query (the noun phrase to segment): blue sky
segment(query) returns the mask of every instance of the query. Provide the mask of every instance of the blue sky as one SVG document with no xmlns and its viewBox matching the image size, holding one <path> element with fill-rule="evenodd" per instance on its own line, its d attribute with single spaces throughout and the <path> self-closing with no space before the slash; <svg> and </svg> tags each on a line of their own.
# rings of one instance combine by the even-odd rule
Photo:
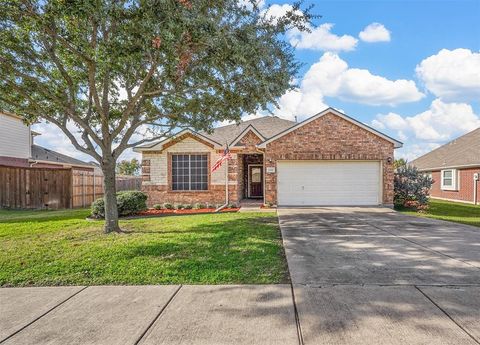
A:
<svg viewBox="0 0 480 345">
<path fill-rule="evenodd" d="M 281 107 L 273 112 L 278 116 L 291 119 L 296 116 L 301 120 L 321 111 L 327 106 L 332 106 L 365 123 L 404 142 L 404 148 L 396 151 L 396 157 L 414 158 L 454 138 L 480 126 L 480 0 L 450 1 L 435 0 L 421 1 L 306 1 L 304 5 L 315 4 L 313 12 L 323 17 L 314 21 L 311 33 L 289 32 L 285 39 L 295 46 L 297 59 L 304 64 L 296 81 L 300 89 L 283 96 L 279 101 Z M 36 127 L 43 134 L 36 140 L 39 144 L 85 160 L 91 159 L 75 151 L 66 138 L 51 125 L 41 124 Z M 289 1 L 260 1 L 260 6 L 271 16 L 280 15 L 289 9 Z M 125 158 L 134 157 L 133 152 L 126 152 Z M 264 114 L 252 114 L 245 118 L 250 118 Z"/>
</svg>

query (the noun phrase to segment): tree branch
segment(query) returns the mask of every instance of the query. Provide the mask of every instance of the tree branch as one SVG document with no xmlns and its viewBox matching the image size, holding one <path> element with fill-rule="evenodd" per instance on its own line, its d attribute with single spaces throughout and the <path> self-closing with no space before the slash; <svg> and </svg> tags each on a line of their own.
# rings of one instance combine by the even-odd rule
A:
<svg viewBox="0 0 480 345">
<path fill-rule="evenodd" d="M 126 108 L 123 113 L 120 122 L 115 130 L 113 131 L 112 136 L 115 137 L 122 131 L 135 107 L 137 102 L 143 95 L 146 86 L 155 72 L 158 66 L 158 61 L 152 61 L 152 64 L 147 74 L 142 81 L 137 91 L 128 103 Z"/>
<path fill-rule="evenodd" d="M 91 156 L 95 159 L 101 164 L 102 158 L 94 149 L 92 150 L 88 148 L 81 146 L 75 137 L 67 128 L 67 122 L 65 117 L 65 120 L 61 122 L 54 118 L 49 117 L 48 120 L 53 123 L 59 128 L 61 129 L 64 134 L 68 137 L 76 149 Z"/>
</svg>

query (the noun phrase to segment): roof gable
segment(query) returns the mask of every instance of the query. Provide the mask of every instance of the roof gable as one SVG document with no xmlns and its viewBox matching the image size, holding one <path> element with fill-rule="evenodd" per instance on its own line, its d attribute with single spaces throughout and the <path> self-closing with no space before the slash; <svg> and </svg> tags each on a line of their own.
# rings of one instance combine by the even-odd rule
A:
<svg viewBox="0 0 480 345">
<path fill-rule="evenodd" d="M 253 133 L 256 137 L 258 137 L 260 141 L 263 141 L 267 139 L 257 130 L 250 124 L 247 128 L 238 135 L 230 144 L 230 146 L 234 146 L 238 144 L 241 144 L 241 140 L 249 133 Z"/>
<path fill-rule="evenodd" d="M 199 133 L 189 129 L 185 129 L 161 141 L 152 143 L 148 145 L 134 147 L 134 152 L 153 151 L 161 151 L 187 138 L 192 138 L 200 143 L 213 148 L 220 148 L 222 145 Z"/>
<path fill-rule="evenodd" d="M 328 108 L 323 111 L 283 131 L 269 138 L 265 141 L 258 145 L 258 147 L 263 148 L 268 144 L 282 137 L 287 134 L 292 132 L 317 119 L 327 114 L 333 114 L 340 117 L 349 122 L 357 126 L 362 128 L 367 131 L 373 133 L 373 134 L 386 140 L 393 143 L 395 148 L 400 148 L 404 144 L 378 131 L 347 115 L 342 113 L 335 109 L 331 108 Z"/>
</svg>

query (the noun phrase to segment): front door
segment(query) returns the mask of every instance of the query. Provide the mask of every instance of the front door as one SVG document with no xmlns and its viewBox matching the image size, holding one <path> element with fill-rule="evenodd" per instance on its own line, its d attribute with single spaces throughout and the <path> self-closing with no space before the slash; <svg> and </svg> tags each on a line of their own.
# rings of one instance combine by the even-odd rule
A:
<svg viewBox="0 0 480 345">
<path fill-rule="evenodd" d="M 263 197 L 263 167 L 260 165 L 249 165 L 249 194 L 248 196 L 252 198 L 259 198 Z"/>
</svg>

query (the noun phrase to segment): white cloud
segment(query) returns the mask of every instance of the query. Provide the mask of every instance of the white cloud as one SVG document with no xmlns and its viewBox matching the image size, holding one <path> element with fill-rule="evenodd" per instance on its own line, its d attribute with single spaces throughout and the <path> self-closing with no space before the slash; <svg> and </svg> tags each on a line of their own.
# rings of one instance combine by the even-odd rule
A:
<svg viewBox="0 0 480 345">
<path fill-rule="evenodd" d="M 359 34 L 359 38 L 363 41 L 371 43 L 374 42 L 389 42 L 391 39 L 390 34 L 390 30 L 386 29 L 384 25 L 380 23 L 371 23 L 362 30 Z"/>
<path fill-rule="evenodd" d="M 428 90 L 438 97 L 450 101 L 457 101 L 476 100 L 480 99 L 480 52 L 473 52 L 468 49 L 457 49 L 453 50 L 443 49 L 440 52 L 425 59 L 416 67 L 416 72 L 420 80 L 422 80 Z"/>
<path fill-rule="evenodd" d="M 319 89 L 324 96 L 337 97 L 345 101 L 362 103 L 372 105 L 395 105 L 401 103 L 417 101 L 424 96 L 417 88 L 414 81 L 401 79 L 397 80 L 390 80 L 384 77 L 376 75 L 365 69 L 349 68 L 348 64 L 336 54 L 330 53 L 325 53 L 317 63 L 313 64 L 305 76 L 303 82 L 304 89 Z"/>
<path fill-rule="evenodd" d="M 285 4 L 281 5 L 277 4 L 274 4 L 270 6 L 269 5 L 268 9 L 264 9 L 260 14 L 265 16 L 266 20 L 271 20 L 275 23 L 277 19 L 282 17 L 286 15 L 286 13 L 293 10 L 293 6 L 289 4 Z M 300 15 L 304 14 L 300 11 L 300 10 L 296 10 L 295 14 Z"/>
<path fill-rule="evenodd" d="M 296 115 L 301 120 L 326 108 L 325 97 L 335 97 L 350 102 L 354 102 L 372 105 L 393 105 L 401 103 L 417 101 L 424 96 L 417 88 L 413 81 L 405 80 L 390 80 L 383 77 L 371 74 L 368 70 L 349 68 L 347 63 L 334 53 L 325 53 L 305 74 L 298 89 L 289 91 L 278 100 L 279 108 L 274 111 L 275 115 L 293 120 Z"/>
<path fill-rule="evenodd" d="M 239 0 L 238 3 L 240 6 L 244 6 L 248 9 L 253 9 L 252 0 Z M 265 7 L 265 0 L 256 0 L 254 1 L 259 9 L 261 9 Z"/>
<path fill-rule="evenodd" d="M 287 34 L 287 38 L 292 45 L 300 49 L 305 49 L 329 51 L 350 51 L 354 50 L 358 42 L 358 40 L 352 36 L 346 35 L 339 36 L 331 32 L 334 24 L 330 23 L 326 23 L 316 27 L 310 27 L 311 32 L 304 31 L 302 32 L 297 29 L 290 30 Z"/>
<path fill-rule="evenodd" d="M 354 50 L 358 42 L 358 41 L 355 37 L 348 35 L 339 36 L 331 32 L 334 24 L 330 23 L 325 23 L 317 27 L 313 27 L 312 25 L 306 25 L 310 32 L 306 31 L 301 31 L 295 28 L 288 31 L 286 35 L 288 41 L 294 46 L 299 49 L 305 49 L 329 51 L 349 51 Z M 277 4 L 273 4 L 262 12 L 267 20 L 275 20 L 278 18 L 285 16 L 286 13 L 293 10 L 293 6 L 289 4 L 285 4 L 281 5 Z M 296 10 L 296 15 L 300 15 L 304 14 L 300 10 Z"/>
<path fill-rule="evenodd" d="M 387 129 L 392 130 L 399 139 L 403 141 L 408 141 L 412 144 L 406 144 L 404 149 L 399 152 L 405 157 L 410 159 L 415 158 L 427 152 L 440 145 L 474 129 L 480 127 L 480 116 L 475 113 L 470 105 L 463 103 L 446 103 L 439 99 L 435 99 L 427 110 L 418 114 L 411 116 L 402 116 L 396 113 L 380 114 L 372 121 L 372 126 L 381 130 Z"/>
<path fill-rule="evenodd" d="M 397 113 L 379 114 L 372 124 L 378 128 L 388 128 L 397 131 L 407 132 L 415 139 L 425 141 L 438 142 L 442 142 L 453 139 L 457 136 L 474 129 L 480 126 L 480 117 L 476 115 L 470 105 L 463 103 L 446 103 L 439 99 L 435 99 L 431 104 L 429 109 L 413 116 L 403 117 Z"/>
</svg>

